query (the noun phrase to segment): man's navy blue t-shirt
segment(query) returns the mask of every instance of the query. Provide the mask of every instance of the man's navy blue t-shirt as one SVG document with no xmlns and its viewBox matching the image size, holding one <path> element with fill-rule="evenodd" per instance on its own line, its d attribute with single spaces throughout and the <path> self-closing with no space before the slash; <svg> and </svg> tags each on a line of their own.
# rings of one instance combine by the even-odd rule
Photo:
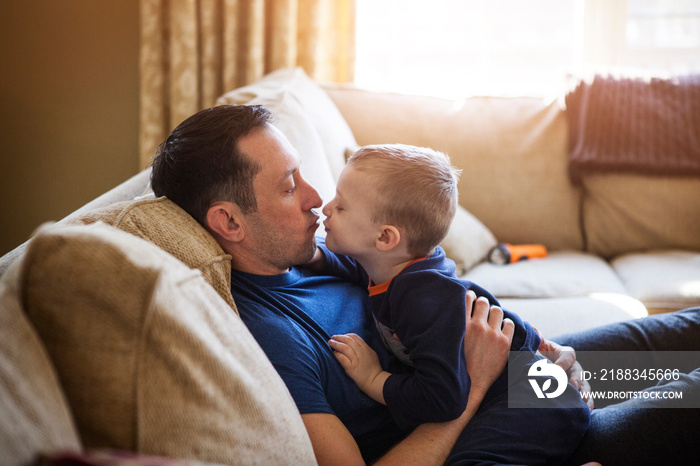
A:
<svg viewBox="0 0 700 466">
<path fill-rule="evenodd" d="M 328 342 L 333 334 L 357 333 L 377 352 L 383 368 L 392 372 L 402 372 L 406 370 L 386 349 L 381 342 L 372 319 L 366 311 L 367 291 L 340 278 L 320 275 L 308 269 L 293 267 L 288 273 L 270 276 L 256 275 L 232 270 L 232 293 L 243 321 L 256 339 L 286 384 L 301 414 L 316 413 L 329 413 L 338 417 L 354 437 L 366 460 L 374 459 L 406 435 L 395 423 L 388 409 L 363 393 L 338 363 Z"/>
</svg>

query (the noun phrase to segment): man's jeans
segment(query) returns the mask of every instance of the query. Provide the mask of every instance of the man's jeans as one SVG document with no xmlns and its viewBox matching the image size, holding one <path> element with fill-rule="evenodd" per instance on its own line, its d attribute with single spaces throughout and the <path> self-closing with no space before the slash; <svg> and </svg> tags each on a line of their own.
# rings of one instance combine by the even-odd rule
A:
<svg viewBox="0 0 700 466">
<path fill-rule="evenodd" d="M 631 465 L 694 464 L 700 456 L 700 443 L 697 436 L 700 431 L 700 409 L 682 408 L 645 407 L 645 400 L 628 400 L 614 407 L 601 407 L 593 410 L 589 429 L 581 445 L 570 462 L 571 465 L 580 465 L 589 461 L 597 461 L 605 465 Z M 553 341 L 573 347 L 577 352 L 598 351 L 641 351 L 640 358 L 649 357 L 650 365 L 655 351 L 700 351 L 700 308 L 692 308 L 681 311 L 612 324 L 580 332 L 554 337 Z M 675 380 L 660 382 L 650 381 L 645 391 L 682 391 L 684 397 L 700 398 L 700 367 L 679 367 L 683 373 Z M 664 400 L 647 401 L 646 405 L 663 406 Z M 579 358 L 584 370 L 588 370 L 585 353 Z M 595 381 L 591 381 L 593 391 Z"/>
</svg>

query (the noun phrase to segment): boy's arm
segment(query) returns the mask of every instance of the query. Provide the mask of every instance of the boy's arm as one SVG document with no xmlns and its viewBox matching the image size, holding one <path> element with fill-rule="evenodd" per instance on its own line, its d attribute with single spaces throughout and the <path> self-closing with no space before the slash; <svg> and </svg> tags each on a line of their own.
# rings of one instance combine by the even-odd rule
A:
<svg viewBox="0 0 700 466">
<path fill-rule="evenodd" d="M 308 268 L 315 271 L 320 273 L 325 271 L 325 255 L 322 249 L 317 246 L 313 258 L 307 262 L 298 265 L 302 267 Z"/>
<path fill-rule="evenodd" d="M 408 427 L 424 422 L 440 422 L 454 419 L 462 413 L 468 402 L 470 380 L 464 358 L 466 303 L 464 288 L 461 283 L 451 280 L 430 271 L 420 272 L 396 276 L 385 300 L 390 300 L 389 315 L 378 316 L 378 320 L 384 319 L 406 349 L 413 364 L 413 370 L 395 374 L 386 381 L 384 388 L 385 402 L 399 426 Z M 489 305 L 488 301 L 482 300 L 485 306 Z"/>
<path fill-rule="evenodd" d="M 475 297 L 467 297 L 467 337 L 473 344 L 473 348 L 467 355 L 467 363 L 472 381 L 467 407 L 460 417 L 451 422 L 421 424 L 407 437 L 385 454 L 376 464 L 381 465 L 440 465 L 444 464 L 462 431 L 476 412 L 488 389 L 505 367 L 514 329 L 512 322 L 502 321 L 503 314 L 495 312 L 490 313 L 488 304 L 482 300 L 475 304 L 471 313 Z M 364 464 L 357 445 L 352 437 L 335 415 L 319 413 L 302 415 L 314 449 L 319 465 Z"/>
<path fill-rule="evenodd" d="M 347 256 L 336 254 L 331 251 L 326 247 L 323 239 L 317 238 L 319 242 L 313 257 L 308 262 L 296 265 L 327 275 L 335 276 L 357 284 L 363 287 L 367 286 L 369 282 L 369 278 L 364 270 L 357 261 Z"/>
<path fill-rule="evenodd" d="M 363 392 L 379 403 L 386 405 L 383 392 L 385 382 L 391 374 L 383 370 L 376 353 L 361 337 L 355 334 L 347 334 L 345 335 L 334 335 L 329 342 L 335 353 L 336 357 L 346 372 L 355 382 Z M 477 324 L 472 324 L 471 333 L 484 331 L 478 327 L 481 321 L 487 326 L 489 318 L 499 322 L 506 322 L 508 326 L 507 332 L 514 332 L 514 323 L 509 319 L 504 319 L 503 311 L 497 306 L 491 306 L 485 297 L 478 298 L 473 291 L 469 290 L 466 299 L 466 309 L 471 309 L 478 315 Z M 465 359 L 469 368 L 469 361 L 476 357 L 484 357 L 478 346 L 474 346 L 480 339 L 469 339 L 465 334 Z M 475 317 L 471 311 L 466 316 L 467 325 Z"/>
<path fill-rule="evenodd" d="M 386 405 L 383 393 L 384 383 L 391 374 L 382 369 L 376 352 L 359 336 L 355 334 L 348 334 L 344 335 L 334 335 L 329 343 L 342 367 L 364 393 L 377 402 Z"/>
</svg>

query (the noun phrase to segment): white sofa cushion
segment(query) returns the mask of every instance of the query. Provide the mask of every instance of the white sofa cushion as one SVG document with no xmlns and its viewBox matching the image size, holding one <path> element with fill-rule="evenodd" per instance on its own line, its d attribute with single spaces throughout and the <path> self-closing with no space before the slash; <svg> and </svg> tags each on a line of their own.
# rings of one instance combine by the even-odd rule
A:
<svg viewBox="0 0 700 466">
<path fill-rule="evenodd" d="M 618 257 L 611 262 L 612 267 L 619 275 L 632 296 L 644 303 L 650 313 L 668 312 L 691 307 L 700 306 L 700 253 L 688 251 L 666 250 L 631 254 Z"/>
<path fill-rule="evenodd" d="M 627 294 L 626 288 L 608 263 L 598 257 L 584 253 L 572 251 L 551 252 L 546 258 L 532 259 L 505 265 L 495 265 L 487 262 L 477 265 L 463 277 L 483 287 L 499 298 L 547 298 L 587 296 L 593 293 L 606 293 Z"/>
<path fill-rule="evenodd" d="M 188 267 L 153 244 L 99 222 L 91 225 L 57 226 L 40 231 L 27 250 L 24 279 L 25 310 L 52 358 L 86 448 L 107 447 L 165 456 L 228 464 L 313 464 L 314 455 L 296 406 L 279 376 L 241 320 L 215 290 L 202 277 L 201 272 Z"/>
<path fill-rule="evenodd" d="M 643 317 L 648 315 L 643 304 L 637 300 L 627 295 L 615 293 L 597 293 L 587 297 L 576 297 L 533 299 L 518 299 L 508 298 L 500 300 L 503 307 L 515 313 L 535 327 L 546 338 L 556 340 L 556 336 L 617 322 Z"/>
</svg>

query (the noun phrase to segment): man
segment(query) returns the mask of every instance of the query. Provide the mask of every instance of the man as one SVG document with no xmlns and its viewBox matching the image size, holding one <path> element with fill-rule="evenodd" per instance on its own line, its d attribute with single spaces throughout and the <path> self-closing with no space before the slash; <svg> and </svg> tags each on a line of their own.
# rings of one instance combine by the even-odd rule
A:
<svg viewBox="0 0 700 466">
<path fill-rule="evenodd" d="M 315 210 L 323 204 L 317 192 L 301 176 L 298 156 L 284 136 L 270 124 L 270 115 L 263 107 L 223 106 L 202 111 L 182 123 L 161 145 L 153 164 L 152 187 L 157 196 L 168 196 L 207 229 L 232 258 L 232 290 L 243 320 L 266 352 L 287 385 L 299 408 L 320 464 L 360 464 L 380 458 L 380 464 L 443 464 L 454 446 L 458 454 L 460 436 L 475 413 L 487 389 L 504 367 L 512 333 L 512 323 L 502 321 L 502 311 L 481 301 L 467 303 L 474 311 L 467 321 L 467 342 L 474 343 L 465 350 L 472 386 L 466 411 L 457 420 L 445 423 L 423 424 L 409 433 L 400 431 L 384 407 L 378 407 L 359 396 L 357 386 L 344 373 L 326 343 L 332 334 L 357 333 L 369 343 L 388 367 L 396 361 L 383 349 L 364 311 L 365 291 L 333 277 L 316 276 L 313 272 L 291 266 L 310 260 L 316 248 L 314 233 L 319 224 Z M 561 346 L 552 347 L 574 374 L 581 370 L 572 352 L 561 352 Z"/>
</svg>

